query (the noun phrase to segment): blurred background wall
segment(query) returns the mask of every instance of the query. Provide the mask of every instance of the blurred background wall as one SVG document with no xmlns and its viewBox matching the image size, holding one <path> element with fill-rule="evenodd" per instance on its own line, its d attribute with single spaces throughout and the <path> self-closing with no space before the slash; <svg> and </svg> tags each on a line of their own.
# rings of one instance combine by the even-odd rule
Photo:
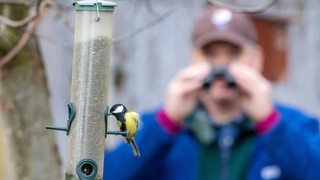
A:
<svg viewBox="0 0 320 180">
<path fill-rule="evenodd" d="M 115 12 L 114 37 L 113 57 L 112 80 L 114 87 L 111 99 L 115 101 L 122 102 L 140 111 L 160 105 L 165 96 L 166 84 L 178 69 L 186 65 L 189 59 L 190 41 L 190 34 L 193 21 L 204 2 L 192 0 L 186 1 L 158 1 L 146 0 L 144 1 L 119 1 L 119 5 Z M 317 9 L 320 7 L 320 2 L 315 0 L 280 0 L 274 6 L 263 13 L 255 16 L 256 25 L 260 26 L 260 39 L 264 40 L 264 47 L 273 49 L 266 49 L 266 60 L 267 68 L 264 72 L 274 82 L 274 96 L 277 101 L 294 105 L 316 115 L 320 115 L 319 109 L 319 85 L 316 80 L 319 75 L 319 52 L 320 40 L 318 20 L 320 13 Z M 127 35 L 155 20 L 155 25 L 151 25 L 130 38 Z M 262 31 L 269 28 L 273 32 Z M 120 39 L 124 36 L 128 38 Z"/>
<path fill-rule="evenodd" d="M 188 64 L 189 56 L 189 50 L 191 49 L 190 36 L 193 21 L 206 1 L 202 0 L 117 0 L 118 5 L 114 13 L 113 42 L 110 81 L 112 85 L 109 90 L 109 104 L 121 102 L 140 112 L 160 106 L 165 96 L 167 84 L 177 70 Z M 320 0 L 279 0 L 277 4 L 263 13 L 255 16 L 257 26 L 270 28 L 274 34 L 267 34 L 271 38 L 264 42 L 269 51 L 268 58 L 268 68 L 264 72 L 274 81 L 274 97 L 277 101 L 303 109 L 308 113 L 320 116 L 320 86 L 318 82 L 320 63 L 320 27 L 319 23 L 320 15 Z M 67 118 L 67 106 L 70 96 L 71 71 L 72 67 L 74 12 L 72 5 L 73 1 L 55 0 L 56 6 L 52 6 L 45 15 L 36 31 L 47 76 L 50 98 L 51 113 L 56 126 L 65 126 Z M 61 132 L 57 132 L 56 135 L 63 166 L 65 162 L 67 136 Z M 114 137 L 108 137 L 108 146 L 113 146 L 116 141 Z M 260 35 L 264 35 L 262 30 Z"/>
</svg>

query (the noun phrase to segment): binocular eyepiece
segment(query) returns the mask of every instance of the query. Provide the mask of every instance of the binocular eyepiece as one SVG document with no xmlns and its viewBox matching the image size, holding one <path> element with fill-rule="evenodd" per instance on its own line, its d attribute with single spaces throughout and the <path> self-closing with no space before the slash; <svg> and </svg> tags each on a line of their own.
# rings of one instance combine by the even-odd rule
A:
<svg viewBox="0 0 320 180">
<path fill-rule="evenodd" d="M 228 67 L 221 66 L 220 67 L 216 67 L 212 68 L 211 72 L 208 74 L 204 80 L 203 85 L 203 89 L 207 90 L 208 89 L 209 89 L 212 83 L 217 79 L 223 79 L 227 84 L 230 89 L 235 89 L 236 87 L 236 83 L 234 79 L 230 73 L 229 72 L 227 68 Z"/>
</svg>

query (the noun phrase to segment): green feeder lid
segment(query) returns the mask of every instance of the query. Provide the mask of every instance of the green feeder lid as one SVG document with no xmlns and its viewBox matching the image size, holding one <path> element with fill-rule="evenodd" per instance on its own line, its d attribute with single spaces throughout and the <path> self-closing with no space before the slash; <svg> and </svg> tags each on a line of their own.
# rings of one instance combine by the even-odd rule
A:
<svg viewBox="0 0 320 180">
<path fill-rule="evenodd" d="M 74 5 L 76 10 L 79 11 L 96 11 L 98 7 L 99 11 L 113 11 L 115 6 L 117 6 L 118 5 L 114 2 L 101 0 L 80 0 L 82 1 L 78 1 L 73 4 Z"/>
</svg>

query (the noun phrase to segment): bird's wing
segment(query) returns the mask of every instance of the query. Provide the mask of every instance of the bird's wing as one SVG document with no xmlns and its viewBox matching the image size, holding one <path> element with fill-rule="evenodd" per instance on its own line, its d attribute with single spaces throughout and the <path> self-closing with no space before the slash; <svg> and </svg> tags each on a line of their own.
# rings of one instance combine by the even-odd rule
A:
<svg viewBox="0 0 320 180">
<path fill-rule="evenodd" d="M 140 121 L 140 117 L 138 113 L 134 112 L 130 112 L 136 123 L 137 127 L 139 126 Z"/>
<path fill-rule="evenodd" d="M 117 120 L 117 125 L 118 131 L 121 131 L 121 125 L 122 125 L 121 121 Z"/>
</svg>

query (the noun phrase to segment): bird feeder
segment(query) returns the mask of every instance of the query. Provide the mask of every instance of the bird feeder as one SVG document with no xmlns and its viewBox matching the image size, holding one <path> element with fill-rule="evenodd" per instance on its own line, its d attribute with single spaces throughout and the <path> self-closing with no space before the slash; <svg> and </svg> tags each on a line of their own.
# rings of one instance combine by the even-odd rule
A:
<svg viewBox="0 0 320 180">
<path fill-rule="evenodd" d="M 68 138 L 67 160 L 66 169 L 66 180 L 73 179 L 89 180 L 94 179 L 101 180 L 103 173 L 103 167 L 105 140 L 107 125 L 104 120 L 105 106 L 106 108 L 108 93 L 108 81 L 110 58 L 110 52 L 112 41 L 112 25 L 113 11 L 116 5 L 115 2 L 92 0 L 75 1 L 74 6 L 76 11 L 75 22 L 75 26 L 74 45 L 71 93 L 71 102 L 69 105 L 69 114 L 75 113 L 74 119 L 69 118 L 67 130 Z"/>
</svg>

